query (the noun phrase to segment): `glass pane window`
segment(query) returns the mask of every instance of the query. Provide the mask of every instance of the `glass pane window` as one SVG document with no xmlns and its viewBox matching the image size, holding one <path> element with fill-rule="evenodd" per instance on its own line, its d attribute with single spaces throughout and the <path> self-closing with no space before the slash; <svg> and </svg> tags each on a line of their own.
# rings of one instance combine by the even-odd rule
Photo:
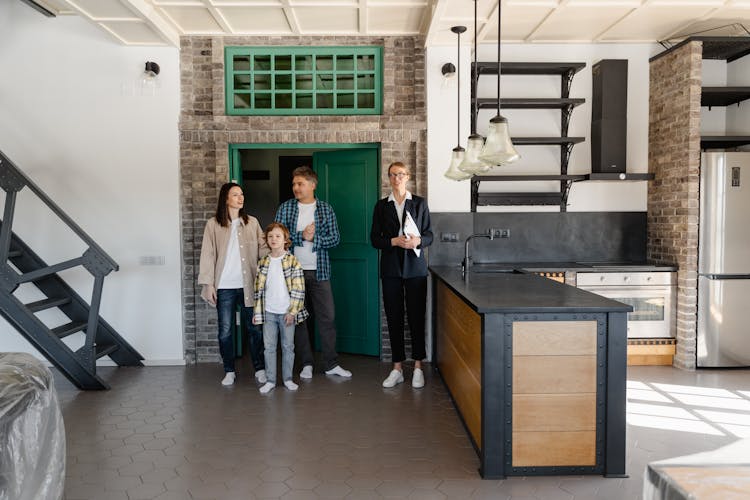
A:
<svg viewBox="0 0 750 500">
<path fill-rule="evenodd" d="M 633 306 L 633 311 L 628 314 L 628 321 L 663 321 L 665 312 L 665 297 L 656 296 L 654 297 L 634 297 L 616 298 L 617 301 Z"/>
<path fill-rule="evenodd" d="M 382 113 L 382 47 L 368 46 L 344 47 L 280 47 L 258 46 L 254 47 L 226 47 L 225 52 L 225 65 L 226 111 L 228 115 L 295 115 L 328 114 L 335 115 L 378 114 Z"/>
</svg>

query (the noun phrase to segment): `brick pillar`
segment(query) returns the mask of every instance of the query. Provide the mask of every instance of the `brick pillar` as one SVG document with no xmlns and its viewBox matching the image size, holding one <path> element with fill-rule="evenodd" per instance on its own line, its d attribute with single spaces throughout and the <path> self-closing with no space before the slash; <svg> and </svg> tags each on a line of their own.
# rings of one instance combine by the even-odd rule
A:
<svg viewBox="0 0 750 500">
<path fill-rule="evenodd" d="M 702 42 L 693 41 L 673 51 L 652 59 L 650 64 L 649 127 L 649 172 L 655 174 L 655 179 L 648 184 L 648 258 L 656 263 L 675 264 L 679 267 L 677 285 L 677 342 L 674 366 L 684 369 L 695 370 L 696 358 L 697 296 L 697 262 L 699 207 L 700 123 Z"/>
<path fill-rule="evenodd" d="M 413 182 L 409 189 L 416 194 L 426 196 L 427 178 L 426 121 L 424 75 L 424 40 L 420 37 L 195 37 L 182 37 L 180 54 L 181 74 L 180 155 L 183 277 L 183 319 L 185 344 L 185 359 L 189 362 L 219 360 L 217 337 L 216 310 L 201 300 L 197 280 L 200 249 L 205 223 L 214 213 L 220 185 L 228 181 L 229 145 L 234 143 L 303 144 L 349 143 L 381 143 L 382 194 L 389 192 L 385 170 L 391 162 L 402 161 L 410 165 L 414 173 Z M 224 47 L 244 45 L 293 46 L 383 45 L 384 69 L 383 114 L 378 116 L 227 116 L 225 112 L 224 73 Z M 390 360 L 390 352 L 384 315 L 382 321 L 382 359 Z"/>
</svg>

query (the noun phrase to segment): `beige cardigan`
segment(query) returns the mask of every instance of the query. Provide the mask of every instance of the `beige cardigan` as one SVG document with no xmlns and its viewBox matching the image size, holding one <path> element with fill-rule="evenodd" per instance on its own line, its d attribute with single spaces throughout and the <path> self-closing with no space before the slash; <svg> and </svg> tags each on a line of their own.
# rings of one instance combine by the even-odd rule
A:
<svg viewBox="0 0 750 500">
<path fill-rule="evenodd" d="M 230 235 L 231 226 L 223 227 L 212 217 L 206 224 L 204 232 L 201 251 L 198 281 L 198 285 L 212 285 L 217 288 L 224 267 Z M 265 256 L 269 252 L 264 235 L 257 220 L 249 215 L 247 225 L 240 221 L 238 237 L 243 275 L 244 303 L 246 307 L 252 307 L 254 302 L 254 284 L 259 258 Z"/>
</svg>

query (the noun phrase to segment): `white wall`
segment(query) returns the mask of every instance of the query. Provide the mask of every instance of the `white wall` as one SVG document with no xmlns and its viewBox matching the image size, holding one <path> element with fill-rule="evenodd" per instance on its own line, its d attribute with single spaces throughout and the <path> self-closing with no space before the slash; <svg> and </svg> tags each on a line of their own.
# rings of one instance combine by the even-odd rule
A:
<svg viewBox="0 0 750 500">
<path fill-rule="evenodd" d="M 179 73 L 178 49 L 125 47 L 80 17 L 47 18 L 20 2 L 0 2 L 0 149 L 36 183 L 119 263 L 121 269 L 105 278 L 101 311 L 104 318 L 153 364 L 183 363 L 178 159 Z M 14 230 L 50 264 L 82 254 L 83 245 L 24 190 L 17 206 Z M 35 351 L 10 325 L 0 319 L 0 351 Z M 138 79 L 146 60 L 160 64 L 159 87 L 143 96 Z M 90 299 L 91 281 L 87 272 L 69 271 L 64 275 L 84 298 Z M 51 310 L 42 318 L 55 327 L 65 321 Z M 164 257 L 164 265 L 141 265 L 144 256 Z M 27 298 L 36 293 L 26 286 L 17 293 Z M 69 339 L 69 343 L 80 346 L 82 333 Z"/>
<path fill-rule="evenodd" d="M 574 146 L 568 169 L 569 174 L 590 173 L 590 125 L 591 121 L 592 65 L 602 59 L 628 59 L 628 103 L 627 172 L 644 173 L 648 171 L 648 130 L 649 58 L 662 50 L 656 44 L 503 44 L 502 61 L 557 62 L 586 62 L 586 67 L 575 76 L 569 97 L 586 98 L 586 103 L 574 109 L 569 127 L 568 136 L 585 136 L 586 141 Z M 456 60 L 456 47 L 431 47 L 427 49 L 426 80 L 428 115 L 428 144 L 429 200 L 431 211 L 460 212 L 469 210 L 469 182 L 456 183 L 443 177 L 449 161 L 451 150 L 455 145 L 456 87 L 445 88 L 440 70 L 443 63 Z M 647 182 L 597 182 L 574 182 L 570 195 L 568 211 L 646 211 Z M 560 136 L 560 112 L 555 110 L 522 110 L 509 109 L 501 111 L 508 121 L 513 136 Z M 493 169 L 490 174 L 520 173 L 539 174 L 559 174 L 559 147 L 545 146 L 522 146 L 518 149 L 523 158 L 511 166 Z M 502 82 L 502 97 L 560 97 L 560 76 L 505 76 Z M 462 146 L 466 147 L 466 138 L 469 132 L 469 48 L 462 56 Z M 535 183 L 494 183 L 497 191 L 555 191 L 560 184 L 539 182 Z M 479 95 L 491 97 L 496 94 L 496 79 L 490 75 L 480 78 Z M 479 61 L 496 61 L 496 45 L 479 45 L 478 56 Z M 557 207 L 490 207 L 490 211 L 558 211 Z M 478 132 L 485 135 L 487 123 L 495 111 L 482 111 L 479 116 Z M 487 183 L 484 190 L 493 186 Z"/>
</svg>

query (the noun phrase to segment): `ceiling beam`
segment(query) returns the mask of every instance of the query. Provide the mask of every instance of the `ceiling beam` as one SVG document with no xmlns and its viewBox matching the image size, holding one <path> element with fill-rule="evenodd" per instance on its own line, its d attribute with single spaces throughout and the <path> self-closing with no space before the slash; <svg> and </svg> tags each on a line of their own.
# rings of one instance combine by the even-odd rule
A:
<svg viewBox="0 0 750 500">
<path fill-rule="evenodd" d="M 542 27 L 549 19 L 559 14 L 561 8 L 566 6 L 571 0 L 561 0 L 556 7 L 555 7 L 534 27 L 524 40 L 524 42 L 531 42 L 535 41 L 534 36 Z"/>
<path fill-rule="evenodd" d="M 301 35 L 301 30 L 297 16 L 295 10 L 288 0 L 282 0 L 281 3 L 283 12 L 286 18 L 290 28 L 291 32 L 297 35 Z"/>
<path fill-rule="evenodd" d="M 118 0 L 125 6 L 144 20 L 146 24 L 166 42 L 171 45 L 178 48 L 180 47 L 180 33 L 173 27 L 171 23 L 161 16 L 150 3 L 144 0 Z"/>
<path fill-rule="evenodd" d="M 41 13 L 47 17 L 56 17 L 56 14 L 44 6 L 33 0 L 21 0 L 21 1 L 35 10 Z"/>
<path fill-rule="evenodd" d="M 443 17 L 448 5 L 448 0 L 432 0 L 431 4 L 425 9 L 426 13 L 423 17 L 420 30 L 424 37 L 426 47 L 432 44 L 441 28 L 440 21 Z"/>
<path fill-rule="evenodd" d="M 702 16 L 696 19 L 691 20 L 685 23 L 678 28 L 669 33 L 661 38 L 661 40 L 668 40 L 676 36 L 684 30 L 690 26 L 699 22 L 710 18 L 714 16 L 717 12 L 721 10 L 730 4 L 730 0 L 725 0 L 724 5 L 712 9 Z"/>
<path fill-rule="evenodd" d="M 368 0 L 359 0 L 358 5 L 358 13 L 359 33 L 362 35 L 366 35 L 369 33 L 368 28 Z"/>
<path fill-rule="evenodd" d="M 222 29 L 228 34 L 234 34 L 235 32 L 231 26 L 218 9 L 214 6 L 213 6 L 209 0 L 203 0 L 203 7 L 207 9 L 213 18 Z"/>
</svg>

